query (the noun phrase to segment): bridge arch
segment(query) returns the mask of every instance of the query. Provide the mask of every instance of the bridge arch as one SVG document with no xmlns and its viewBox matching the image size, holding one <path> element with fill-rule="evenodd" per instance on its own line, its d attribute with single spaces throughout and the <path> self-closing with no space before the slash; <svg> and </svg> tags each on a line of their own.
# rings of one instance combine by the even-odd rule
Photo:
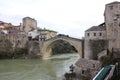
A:
<svg viewBox="0 0 120 80">
<path fill-rule="evenodd" d="M 61 40 L 68 42 L 69 44 L 75 47 L 75 48 L 78 52 L 81 58 L 82 58 L 83 55 L 82 50 L 82 40 L 74 38 L 63 36 L 61 37 L 55 37 L 45 41 L 43 44 L 42 51 L 43 59 L 47 59 L 50 58 L 52 50 L 53 49 L 51 49 L 53 45 L 54 45 L 56 41 Z"/>
</svg>

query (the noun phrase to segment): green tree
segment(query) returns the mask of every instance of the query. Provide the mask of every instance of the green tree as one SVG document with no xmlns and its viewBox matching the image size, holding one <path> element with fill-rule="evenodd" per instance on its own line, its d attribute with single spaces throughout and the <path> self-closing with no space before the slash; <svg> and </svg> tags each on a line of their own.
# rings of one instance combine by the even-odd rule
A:
<svg viewBox="0 0 120 80">
<path fill-rule="evenodd" d="M 67 42 L 62 40 L 59 40 L 58 42 L 57 40 L 53 46 L 52 50 L 53 54 L 57 54 L 68 53 L 73 53 L 78 51 L 71 45 Z"/>
<path fill-rule="evenodd" d="M 25 57 L 28 53 L 27 49 L 25 48 L 16 48 L 13 54 L 13 57 L 16 58 Z"/>
</svg>

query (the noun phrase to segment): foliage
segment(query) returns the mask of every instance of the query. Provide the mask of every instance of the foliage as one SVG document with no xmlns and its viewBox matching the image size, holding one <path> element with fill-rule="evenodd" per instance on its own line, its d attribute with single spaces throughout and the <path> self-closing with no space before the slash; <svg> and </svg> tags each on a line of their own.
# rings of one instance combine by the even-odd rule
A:
<svg viewBox="0 0 120 80">
<path fill-rule="evenodd" d="M 1 51 L 0 54 L 0 59 L 8 59 L 12 58 L 12 52 L 5 51 Z"/>
<path fill-rule="evenodd" d="M 19 48 L 15 49 L 15 50 L 13 54 L 13 57 L 16 58 L 23 57 L 27 55 L 28 53 L 28 52 L 26 48 Z"/>
<path fill-rule="evenodd" d="M 58 54 L 66 53 L 70 53 L 77 52 L 77 50 L 71 45 L 67 42 L 60 40 L 58 41 L 57 42 L 57 43 L 53 45 L 52 52 L 53 54 L 57 54 L 60 53 Z"/>
<path fill-rule="evenodd" d="M 114 58 L 113 53 L 108 51 L 108 55 L 104 56 L 103 55 L 100 59 L 102 66 L 102 67 L 112 64 L 114 64 L 118 61 L 120 60 L 118 58 Z"/>
<path fill-rule="evenodd" d="M 25 57 L 26 56 L 28 52 L 27 49 L 23 48 L 17 48 L 17 50 L 16 48 L 14 52 L 10 51 L 0 51 L 0 59 L 12 59 L 14 56 L 14 58 L 18 58 Z"/>
<path fill-rule="evenodd" d="M 112 64 L 112 62 L 113 58 L 107 55 L 107 56 L 100 57 L 102 58 L 100 60 L 102 64 L 102 67 L 106 66 L 110 64 Z"/>
<path fill-rule="evenodd" d="M 76 74 L 74 73 L 65 73 L 64 76 L 65 76 L 65 80 L 76 80 Z"/>
</svg>

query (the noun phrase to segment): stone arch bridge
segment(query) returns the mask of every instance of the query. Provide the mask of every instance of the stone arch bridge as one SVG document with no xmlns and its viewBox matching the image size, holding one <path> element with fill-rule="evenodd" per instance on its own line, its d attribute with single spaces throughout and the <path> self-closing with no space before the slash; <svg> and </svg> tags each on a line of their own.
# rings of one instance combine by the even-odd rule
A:
<svg viewBox="0 0 120 80">
<path fill-rule="evenodd" d="M 67 42 L 71 45 L 75 47 L 75 48 L 79 54 L 82 59 L 83 55 L 83 51 L 82 47 L 83 49 L 82 44 L 83 46 L 82 42 L 84 42 L 80 39 L 70 37 L 66 36 L 58 36 L 51 38 L 43 42 L 41 46 L 40 44 L 41 47 L 41 51 L 40 49 L 42 56 L 43 59 L 48 59 L 51 55 L 52 49 L 51 49 L 55 42 L 59 40 L 62 40 Z"/>
</svg>

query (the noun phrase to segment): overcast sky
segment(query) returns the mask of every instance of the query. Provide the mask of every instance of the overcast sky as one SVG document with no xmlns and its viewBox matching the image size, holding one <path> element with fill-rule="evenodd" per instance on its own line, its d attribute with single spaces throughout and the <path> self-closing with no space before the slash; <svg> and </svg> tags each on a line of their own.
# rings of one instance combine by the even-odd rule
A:
<svg viewBox="0 0 120 80">
<path fill-rule="evenodd" d="M 105 4 L 107 4 L 111 2 L 113 2 L 113 0 L 0 0 L 0 21 L 2 21 L 6 22 L 11 23 L 14 25 L 18 25 L 22 22 L 22 18 L 24 17 L 28 17 L 28 16 L 37 20 L 38 24 L 38 27 L 43 28 L 54 30 L 58 32 L 59 33 L 68 35 L 74 37 L 78 38 L 82 38 L 84 35 L 84 31 L 91 27 L 91 26 L 98 25 L 104 22 L 104 15 L 103 15 L 105 7 Z"/>
</svg>

